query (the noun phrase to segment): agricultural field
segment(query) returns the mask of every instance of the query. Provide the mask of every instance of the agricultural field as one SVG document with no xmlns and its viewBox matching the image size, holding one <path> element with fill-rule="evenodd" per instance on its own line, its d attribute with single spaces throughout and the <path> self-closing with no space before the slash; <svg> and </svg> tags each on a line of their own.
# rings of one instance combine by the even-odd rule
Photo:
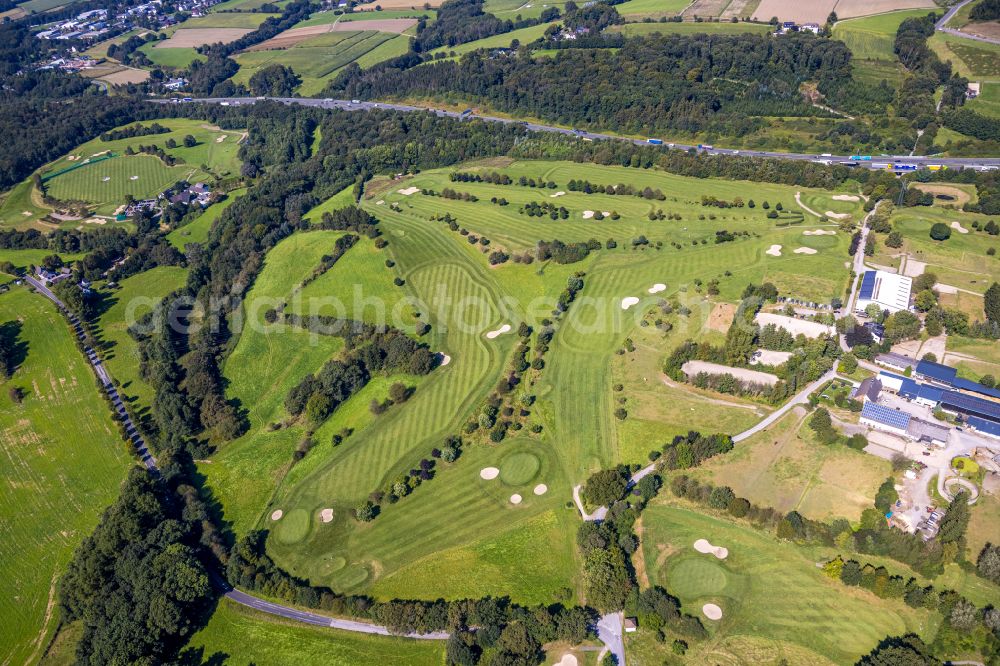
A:
<svg viewBox="0 0 1000 666">
<path fill-rule="evenodd" d="M 524 28 L 451 47 L 441 47 L 431 52 L 433 54 L 444 53 L 450 55 L 459 55 L 480 49 L 505 48 L 511 45 L 512 40 L 517 39 L 520 43 L 525 44 L 532 42 L 542 37 L 545 31 L 551 24 L 540 24 Z"/>
<path fill-rule="evenodd" d="M 927 10 L 910 10 L 893 12 L 866 17 L 838 21 L 834 26 L 833 37 L 845 43 L 856 59 L 896 63 L 897 59 L 893 49 L 896 32 L 900 24 L 908 18 L 926 15 Z"/>
<path fill-rule="evenodd" d="M 125 400 L 130 403 L 131 412 L 140 418 L 152 407 L 153 390 L 140 376 L 137 344 L 128 331 L 129 326 L 153 309 L 163 297 L 184 284 L 187 272 L 184 268 L 172 266 L 160 266 L 123 280 L 117 289 L 111 292 L 102 304 L 104 310 L 97 321 L 99 344 L 103 360 L 111 375 L 120 383 L 119 390 Z"/>
<path fill-rule="evenodd" d="M 0 663 L 31 663 L 40 656 L 57 625 L 56 583 L 76 546 L 94 527 L 102 510 L 114 500 L 131 458 L 96 384 L 96 378 L 76 344 L 67 323 L 48 300 L 21 287 L 0 296 L 0 322 L 6 335 L 16 330 L 21 352 L 13 378 L 4 381 L 0 398 L 0 472 L 5 490 L 0 495 L 4 539 L 0 540 L 0 614 L 4 619 L 4 631 L 0 633 Z M 23 404 L 14 404 L 8 393 L 15 386 L 24 392 Z"/>
<path fill-rule="evenodd" d="M 281 16 L 278 14 L 257 12 L 253 13 L 221 13 L 215 12 L 203 16 L 188 19 L 181 24 L 184 29 L 206 29 L 215 28 L 226 29 L 230 28 L 257 29 L 266 19 Z"/>
<path fill-rule="evenodd" d="M 235 664 L 256 663 L 277 666 L 380 666 L 387 664 L 404 664 L 416 666 L 438 666 L 444 660 L 444 643 L 440 641 L 423 641 L 381 636 L 373 636 L 305 625 L 256 612 L 224 599 L 214 612 L 208 625 L 195 634 L 182 653 L 182 657 L 191 659 L 191 663 L 218 663 Z"/>
<path fill-rule="evenodd" d="M 241 68 L 233 78 L 234 82 L 247 84 L 256 71 L 273 64 L 282 64 L 292 68 L 303 80 L 297 92 L 304 95 L 318 94 L 334 78 L 341 68 L 355 61 L 362 67 L 369 67 L 381 61 L 405 54 L 408 49 L 409 38 L 403 35 L 374 31 L 348 32 L 337 31 L 317 34 L 296 42 L 288 48 L 278 48 L 271 50 L 256 50 L 240 53 L 234 58 Z"/>
<path fill-rule="evenodd" d="M 546 9 L 550 7 L 557 7 L 563 14 L 565 1 L 561 0 L 541 2 L 526 2 L 522 0 L 485 0 L 484 11 L 491 13 L 502 19 L 515 19 L 518 15 L 524 19 L 538 17 Z"/>
<path fill-rule="evenodd" d="M 771 30 L 771 26 L 767 24 L 743 22 L 738 23 L 720 22 L 679 22 L 629 23 L 610 27 L 609 32 L 620 32 L 628 36 L 639 36 L 657 33 L 666 34 L 730 34 L 753 33 L 765 34 Z"/>
<path fill-rule="evenodd" d="M 98 214 L 110 215 L 124 202 L 127 194 L 139 199 L 155 197 L 166 188 L 181 180 L 213 182 L 216 176 L 225 177 L 239 172 L 238 145 L 241 132 L 213 128 L 198 121 L 182 119 L 171 119 L 160 122 L 171 132 L 105 142 L 97 138 L 80 146 L 69 154 L 45 167 L 41 172 L 51 197 L 65 201 L 83 201 L 93 204 Z M 124 155 L 125 148 L 156 144 L 178 160 L 178 164 L 168 167 L 156 156 L 140 154 Z M 189 133 L 198 141 L 194 147 L 184 147 L 183 140 Z M 176 148 L 164 148 L 170 138 L 178 144 Z M 208 165 L 211 174 L 202 170 L 200 165 Z M 113 154 L 110 158 L 102 159 L 104 153 Z"/>
<path fill-rule="evenodd" d="M 960 75 L 975 81 L 992 80 L 1000 80 L 1000 45 L 971 40 L 945 33 L 938 32 L 928 39 L 928 46 L 933 49 L 942 60 L 951 60 L 955 71 Z"/>
<path fill-rule="evenodd" d="M 208 10 L 212 13 L 220 13 L 243 12 L 249 13 L 258 12 L 261 7 L 266 4 L 273 4 L 282 9 L 291 1 L 289 0 L 279 0 L 276 2 L 269 2 L 269 0 L 225 0 L 225 1 L 214 5 Z"/>
<path fill-rule="evenodd" d="M 206 57 L 196 51 L 194 47 L 159 47 L 160 42 L 154 42 L 143 45 L 140 49 L 154 64 L 162 67 L 183 68 L 187 67 L 195 60 L 205 61 Z"/>
<path fill-rule="evenodd" d="M 629 21 L 641 20 L 645 18 L 656 18 L 674 16 L 680 13 L 690 4 L 689 0 L 629 0 L 615 7 L 619 13 Z"/>
<path fill-rule="evenodd" d="M 650 583 L 662 585 L 680 599 L 686 612 L 698 615 L 708 627 L 710 638 L 695 645 L 685 658 L 692 663 L 771 663 L 852 664 L 886 636 L 918 632 L 925 637 L 934 634 L 936 620 L 924 610 L 914 610 L 897 600 L 882 600 L 867 591 L 847 588 L 839 582 L 828 579 L 816 565 L 838 554 L 835 549 L 803 549 L 752 529 L 660 501 L 645 511 L 642 520 L 642 558 Z M 670 645 L 656 642 L 652 631 L 638 631 L 625 641 L 630 663 L 642 666 L 663 663 Z M 730 551 L 725 561 L 695 551 L 691 545 L 701 537 Z M 700 611 L 705 602 L 720 605 L 724 617 L 718 622 L 706 621 Z"/>
<path fill-rule="evenodd" d="M 339 350 L 339 341 L 289 329 L 269 331 L 247 325 L 224 369 L 231 393 L 250 409 L 251 432 L 219 450 L 201 469 L 239 534 L 257 526 L 271 530 L 270 554 L 292 573 L 339 590 L 385 597 L 460 597 L 504 593 L 519 601 L 541 602 L 565 587 L 575 592 L 575 511 L 565 507 L 573 485 L 597 468 L 620 461 L 640 462 L 652 445 L 690 427 L 738 432 L 758 420 L 769 408 L 736 400 L 700 417 L 709 398 L 660 384 L 658 364 L 684 333 L 717 341 L 726 329 L 713 314 L 716 302 L 734 301 L 747 283 L 771 280 L 782 289 L 816 300 L 843 294 L 847 235 L 806 236 L 802 232 L 825 223 L 797 209 L 795 189 L 765 184 L 683 178 L 659 172 L 558 162 L 496 160 L 462 167 L 555 181 L 555 189 L 450 182 L 449 170 L 430 170 L 404 180 L 377 179 L 369 184 L 362 206 L 379 217 L 389 246 L 379 251 L 366 239 L 348 251 L 329 272 L 299 292 L 295 287 L 331 248 L 337 232 L 299 232 L 272 249 L 246 303 L 243 319 L 257 322 L 276 299 L 288 299 L 290 312 L 308 312 L 316 301 L 355 299 L 353 283 L 387 312 L 403 313 L 395 325 L 407 328 L 415 311 L 425 313 L 433 326 L 425 341 L 450 360 L 426 377 L 402 379 L 417 388 L 408 402 L 376 417 L 366 408 L 373 398 L 381 400 L 393 378 L 379 378 L 350 399 L 310 436 L 315 443 L 308 456 L 293 466 L 290 455 L 306 433 L 297 422 L 275 430 L 270 425 L 286 418 L 282 401 L 289 388 Z M 542 425 L 541 433 L 512 435 L 502 446 L 468 445 L 457 463 L 439 468 L 429 490 L 419 488 L 367 525 L 358 525 L 349 512 L 373 490 L 385 485 L 458 430 L 495 383 L 515 342 L 515 335 L 484 336 L 505 323 L 538 325 L 571 275 L 584 270 L 589 303 L 571 311 L 553 341 L 545 366 L 531 389 L 538 397 L 530 419 Z M 618 249 L 599 250 L 580 263 L 489 267 L 482 250 L 431 217 L 447 211 L 472 233 L 511 253 L 530 249 L 541 239 L 617 238 Z M 669 342 L 638 324 L 664 298 L 677 298 L 697 311 Z M 666 200 L 565 191 L 573 178 L 662 189 Z M 625 383 L 635 420 L 615 421 L 611 397 L 595 402 L 595 389 L 618 381 Z M 860 216 L 860 203 L 833 200 L 831 192 L 800 191 L 810 205 Z M 554 221 L 518 214 L 518 207 L 539 200 L 567 207 L 568 220 Z M 757 208 L 708 209 L 700 203 L 702 193 L 728 200 L 753 192 Z M 459 201 L 420 193 L 421 188 L 438 192 L 448 187 L 477 196 L 479 201 Z M 750 231 L 750 237 L 715 245 L 715 230 Z M 764 199 L 785 207 L 782 219 L 769 220 L 761 206 Z M 349 201 L 349 191 L 306 215 L 312 218 Z M 627 335 L 639 341 L 636 352 L 620 357 L 614 353 Z M 720 296 L 707 302 L 700 281 L 719 280 Z M 678 214 L 681 220 L 649 222 L 647 213 L 659 209 Z M 424 527 L 416 538 L 400 540 L 398 534 L 416 521 Z M 617 221 L 584 215 L 596 209 L 621 214 Z M 335 447 L 330 436 L 348 427 L 354 434 Z M 546 564 L 525 572 L 514 563 L 528 559 Z M 501 478 L 487 481 L 478 472 L 495 465 Z M 640 302 L 625 313 L 621 299 L 634 294 Z M 779 257 L 763 254 L 772 243 L 787 248 Z M 651 244 L 632 247 L 630 240 L 643 234 Z M 653 284 L 663 282 L 663 294 L 646 294 Z M 376 309 L 354 315 L 373 322 Z M 490 197 L 505 197 L 508 206 L 490 204 Z"/>
<path fill-rule="evenodd" d="M 995 244 L 995 238 L 973 229 L 971 224 L 978 221 L 981 226 L 987 222 L 989 216 L 961 212 L 937 206 L 897 209 L 891 218 L 894 228 L 904 236 L 904 246 L 896 252 L 907 253 L 910 259 L 927 263 L 926 271 L 935 273 L 943 284 L 980 294 L 984 293 L 992 282 L 1000 280 L 1000 258 L 986 255 L 986 248 Z M 969 233 L 962 233 L 953 226 L 951 238 L 940 242 L 932 240 L 929 235 L 930 226 L 939 222 L 950 225 L 957 224 Z"/>
</svg>

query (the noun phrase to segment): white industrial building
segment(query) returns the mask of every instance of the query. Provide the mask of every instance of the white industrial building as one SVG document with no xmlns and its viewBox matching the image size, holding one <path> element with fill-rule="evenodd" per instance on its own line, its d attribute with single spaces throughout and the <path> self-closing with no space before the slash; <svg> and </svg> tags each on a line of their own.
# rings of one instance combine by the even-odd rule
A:
<svg viewBox="0 0 1000 666">
<path fill-rule="evenodd" d="M 874 303 L 881 309 L 894 313 L 909 308 L 912 281 L 910 277 L 879 270 L 869 270 L 863 274 L 855 308 L 857 312 L 863 313 L 870 304 Z"/>
</svg>

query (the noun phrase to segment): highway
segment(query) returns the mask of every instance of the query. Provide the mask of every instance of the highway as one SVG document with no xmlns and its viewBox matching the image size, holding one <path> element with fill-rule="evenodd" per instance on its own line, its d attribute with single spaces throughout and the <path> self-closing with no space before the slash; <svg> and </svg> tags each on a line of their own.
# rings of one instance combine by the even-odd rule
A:
<svg viewBox="0 0 1000 666">
<path fill-rule="evenodd" d="M 860 168 L 883 169 L 895 162 L 914 165 L 918 167 L 935 165 L 951 168 L 1000 169 L 1000 157 L 964 158 L 926 156 L 871 156 L 871 160 L 851 160 L 851 156 L 824 155 L 705 147 L 676 143 L 670 143 L 664 140 L 661 146 L 682 150 L 696 150 L 713 155 L 742 156 L 814 162 L 819 162 L 831 165 L 849 163 Z M 349 111 L 365 111 L 380 109 L 404 112 L 432 112 L 440 117 L 463 118 L 459 112 L 401 104 L 348 100 L 290 97 L 234 97 L 230 98 L 194 98 L 182 103 L 202 103 L 238 106 L 269 100 L 281 103 Z M 616 136 L 602 133 L 577 130 L 479 114 L 473 114 L 468 118 L 505 124 L 518 124 L 531 131 L 555 133 L 578 137 L 582 140 L 611 140 L 624 141 L 639 145 L 650 145 L 648 140 Z M 156 103 L 173 104 L 173 99 L 150 99 Z"/>
</svg>

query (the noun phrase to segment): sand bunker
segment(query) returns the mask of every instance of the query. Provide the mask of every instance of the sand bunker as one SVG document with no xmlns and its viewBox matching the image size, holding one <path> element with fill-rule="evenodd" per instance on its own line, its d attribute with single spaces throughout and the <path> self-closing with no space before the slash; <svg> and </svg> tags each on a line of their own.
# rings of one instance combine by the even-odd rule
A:
<svg viewBox="0 0 1000 666">
<path fill-rule="evenodd" d="M 533 493 L 538 496 L 544 495 L 548 491 L 547 485 L 543 484 L 538 484 L 533 488 Z"/>
<path fill-rule="evenodd" d="M 553 666 L 578 666 L 578 662 L 577 657 L 570 653 L 562 654 L 560 661 L 556 662 Z"/>
<path fill-rule="evenodd" d="M 781 251 L 782 245 L 774 244 L 769 247 L 764 253 L 776 257 L 781 256 Z"/>
<path fill-rule="evenodd" d="M 631 307 L 639 302 L 640 298 L 630 296 L 622 299 L 621 307 L 623 310 L 627 310 Z"/>
<path fill-rule="evenodd" d="M 707 554 L 712 554 L 719 559 L 725 559 L 728 555 L 728 550 L 724 547 L 715 546 L 705 539 L 697 539 L 693 545 L 694 549 L 700 553 Z"/>
<path fill-rule="evenodd" d="M 824 230 L 818 229 L 816 230 L 809 230 L 803 231 L 803 235 L 812 236 L 835 235 L 836 232 L 832 230 Z"/>
<path fill-rule="evenodd" d="M 451 361 L 451 357 L 449 355 L 445 354 L 441 354 L 440 366 L 444 366 L 448 365 Z"/>
<path fill-rule="evenodd" d="M 662 283 L 656 283 L 651 287 L 647 290 L 649 294 L 655 294 L 666 290 L 666 285 Z"/>
<path fill-rule="evenodd" d="M 566 194 L 564 191 L 559 191 L 555 193 L 550 195 L 550 198 L 554 198 L 558 197 L 563 196 Z"/>
<path fill-rule="evenodd" d="M 523 498 L 518 494 L 513 494 L 510 498 L 511 503 L 516 505 L 521 503 Z"/>
<path fill-rule="evenodd" d="M 838 213 L 831 211 L 826 211 L 825 214 L 828 218 L 835 219 L 844 219 L 852 216 L 848 213 Z"/>
<path fill-rule="evenodd" d="M 110 181 L 110 177 L 105 176 L 105 177 L 102 178 L 102 182 L 106 182 Z"/>
<path fill-rule="evenodd" d="M 334 513 L 332 508 L 325 508 L 320 512 L 320 516 L 323 523 L 328 523 L 332 521 Z"/>
<path fill-rule="evenodd" d="M 594 214 L 594 211 L 590 210 L 585 210 L 583 213 L 583 219 L 589 219 L 593 218 Z"/>
<path fill-rule="evenodd" d="M 853 195 L 846 195 L 840 194 L 842 195 L 835 195 L 831 197 L 833 200 L 840 201 L 845 201 L 856 202 L 860 200 L 860 197 Z"/>
<path fill-rule="evenodd" d="M 485 480 L 491 480 L 495 479 L 499 476 L 500 470 L 495 467 L 487 467 L 480 470 L 480 477 Z"/>
<path fill-rule="evenodd" d="M 130 176 L 130 180 L 133 181 L 138 180 L 139 177 L 136 175 L 132 175 L 134 176 Z"/>
<path fill-rule="evenodd" d="M 376 200 L 376 205 L 382 205 L 384 204 L 384 200 L 378 200 L 377 202 Z"/>
<path fill-rule="evenodd" d="M 799 247 L 794 250 L 794 253 L 799 254 L 806 254 L 810 255 L 817 254 L 817 250 L 812 248 L 804 247 Z"/>
<path fill-rule="evenodd" d="M 407 196 L 414 194 L 420 191 L 420 188 L 411 186 L 407 188 L 397 190 L 398 193 Z"/>
<path fill-rule="evenodd" d="M 22 211 L 22 216 L 29 217 L 33 215 L 34 214 L 30 211 Z"/>
<path fill-rule="evenodd" d="M 954 220 L 950 226 L 954 229 L 960 233 L 965 234 L 969 233 L 969 230 L 961 225 L 962 224 Z"/>
<path fill-rule="evenodd" d="M 493 339 L 497 337 L 502 334 L 509 332 L 511 330 L 511 326 L 508 324 L 504 324 L 499 328 L 495 330 L 486 333 L 486 338 Z"/>
<path fill-rule="evenodd" d="M 703 605 L 702 610 L 706 618 L 716 621 L 722 619 L 722 610 L 717 604 L 708 603 Z"/>
<path fill-rule="evenodd" d="M 226 137 L 224 136 L 226 135 L 223 135 L 218 137 L 214 140 L 218 143 L 220 143 L 224 141 Z"/>
<path fill-rule="evenodd" d="M 271 519 L 272 521 L 276 521 L 280 520 L 283 515 L 283 511 L 279 509 L 274 511 L 271 515 Z"/>
</svg>

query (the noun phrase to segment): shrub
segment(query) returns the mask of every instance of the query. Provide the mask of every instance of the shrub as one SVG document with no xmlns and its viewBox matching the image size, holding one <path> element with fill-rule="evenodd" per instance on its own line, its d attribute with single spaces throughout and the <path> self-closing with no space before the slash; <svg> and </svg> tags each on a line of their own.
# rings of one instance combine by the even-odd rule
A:
<svg viewBox="0 0 1000 666">
<path fill-rule="evenodd" d="M 933 240 L 940 241 L 947 240 L 951 235 L 951 230 L 945 223 L 936 223 L 931 227 L 930 236 Z"/>
</svg>

